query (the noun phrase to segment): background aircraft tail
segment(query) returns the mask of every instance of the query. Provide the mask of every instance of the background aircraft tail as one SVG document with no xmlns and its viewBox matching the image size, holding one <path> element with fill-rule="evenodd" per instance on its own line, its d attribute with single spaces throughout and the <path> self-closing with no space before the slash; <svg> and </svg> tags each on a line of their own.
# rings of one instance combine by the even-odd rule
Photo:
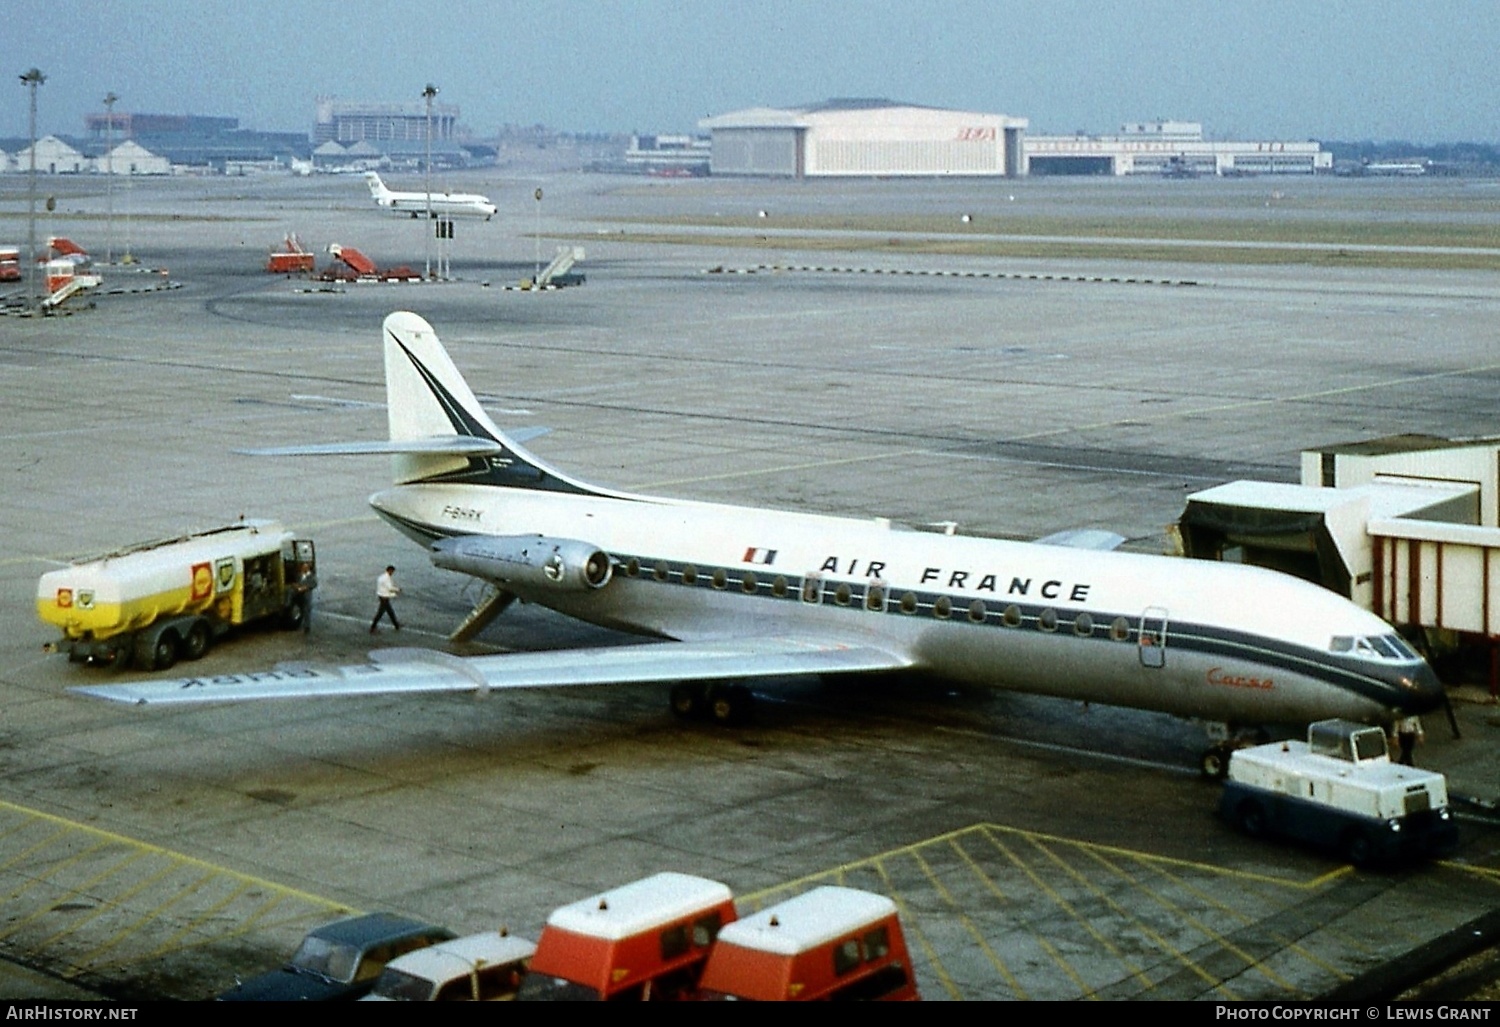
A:
<svg viewBox="0 0 1500 1027">
<path fill-rule="evenodd" d="M 491 421 L 429 323 L 417 314 L 403 311 L 390 314 L 384 321 L 383 329 L 389 432 L 396 484 L 424 481 L 454 482 L 594 494 L 608 494 L 565 476 L 521 447 Z"/>
<path fill-rule="evenodd" d="M 373 171 L 368 171 L 365 176 L 371 194 L 374 199 L 379 200 L 385 196 L 389 195 L 389 191 L 383 182 L 379 174 Z"/>
</svg>

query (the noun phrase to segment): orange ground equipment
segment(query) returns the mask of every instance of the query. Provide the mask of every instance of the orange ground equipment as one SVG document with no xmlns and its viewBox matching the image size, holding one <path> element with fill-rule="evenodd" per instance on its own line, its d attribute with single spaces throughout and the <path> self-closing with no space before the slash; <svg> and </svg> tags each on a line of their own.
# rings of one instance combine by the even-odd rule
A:
<svg viewBox="0 0 1500 1027">
<path fill-rule="evenodd" d="M 853 889 L 825 885 L 726 925 L 716 941 L 700 982 L 702 999 L 783 1001 L 852 1000 L 919 1000 L 908 952 L 894 902 L 887 897 Z"/>
<path fill-rule="evenodd" d="M 671 1000 L 695 997 L 701 971 L 720 929 L 737 918 L 729 887 L 700 877 L 671 872 L 661 873 L 562 907 L 552 913 L 538 941 L 537 950 L 517 998 L 524 1000 Z"/>
</svg>

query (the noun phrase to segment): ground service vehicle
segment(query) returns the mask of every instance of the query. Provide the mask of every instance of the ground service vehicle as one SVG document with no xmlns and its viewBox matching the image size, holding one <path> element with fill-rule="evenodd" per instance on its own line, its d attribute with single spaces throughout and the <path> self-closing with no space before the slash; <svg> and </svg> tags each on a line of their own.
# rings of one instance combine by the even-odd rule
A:
<svg viewBox="0 0 1500 1027">
<path fill-rule="evenodd" d="M 18 247 L 0 245 L 0 282 L 19 282 L 22 278 L 22 274 L 20 262 L 20 252 Z"/>
<path fill-rule="evenodd" d="M 711 952 L 700 983 L 701 997 L 710 1000 L 814 1001 L 819 1000 L 915 1000 L 920 998 L 912 976 L 911 964 L 894 902 L 883 896 L 844 887 L 822 886 L 724 926 Z"/>
<path fill-rule="evenodd" d="M 1343 720 L 1326 720 L 1309 725 L 1307 743 L 1291 740 L 1234 751 L 1219 805 L 1219 814 L 1251 836 L 1278 835 L 1336 850 L 1355 865 L 1363 865 L 1449 854 L 1457 844 L 1457 828 L 1449 810 L 1445 778 L 1440 774 L 1390 762 L 1384 730 Z"/>
<path fill-rule="evenodd" d="M 235 626 L 275 619 L 288 628 L 300 627 L 309 611 L 310 596 L 297 584 L 301 568 L 316 573 L 314 542 L 297 538 L 276 520 L 243 520 L 221 528 L 127 547 L 94 559 L 78 562 L 40 576 L 36 606 L 40 619 L 61 629 L 63 639 L 49 647 L 67 652 L 72 661 L 155 669 L 169 668 L 180 658 L 199 659 L 214 640 Z"/>
<path fill-rule="evenodd" d="M 400 956 L 388 963 L 369 994 L 362 997 L 360 1001 L 500 1001 L 514 999 L 536 946 L 533 942 L 498 931 L 491 931 L 438 943 Z"/>
<path fill-rule="evenodd" d="M 446 929 L 389 913 L 371 913 L 335 921 L 310 931 L 287 965 L 239 984 L 217 997 L 222 1001 L 299 1001 L 356 999 L 368 992 L 389 962 L 405 954 L 455 937 Z"/>
<path fill-rule="evenodd" d="M 693 997 L 707 956 L 722 926 L 737 918 L 730 889 L 719 882 L 667 871 L 559 908 L 551 914 L 538 941 L 537 950 L 517 998 L 524 1000 L 669 1000 Z"/>
</svg>

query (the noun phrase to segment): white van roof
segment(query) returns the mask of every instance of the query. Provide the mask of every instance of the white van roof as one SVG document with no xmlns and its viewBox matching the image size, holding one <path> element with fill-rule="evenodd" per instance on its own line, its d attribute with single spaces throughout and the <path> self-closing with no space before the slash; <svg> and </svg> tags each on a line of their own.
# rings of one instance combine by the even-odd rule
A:
<svg viewBox="0 0 1500 1027">
<path fill-rule="evenodd" d="M 617 941 L 688 916 L 694 913 L 732 900 L 732 891 L 722 883 L 682 873 L 663 872 L 580 901 L 559 907 L 549 916 L 548 925 L 586 936 Z"/>
<path fill-rule="evenodd" d="M 796 955 L 894 914 L 896 910 L 895 903 L 887 897 L 855 889 L 831 886 L 822 886 L 739 919 L 725 926 L 719 933 L 718 943 L 787 956 Z"/>
</svg>

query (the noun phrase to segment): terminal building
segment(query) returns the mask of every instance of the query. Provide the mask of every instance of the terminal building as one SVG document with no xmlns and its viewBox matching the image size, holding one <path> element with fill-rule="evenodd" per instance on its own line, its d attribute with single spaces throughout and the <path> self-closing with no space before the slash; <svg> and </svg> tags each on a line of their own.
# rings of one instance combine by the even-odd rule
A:
<svg viewBox="0 0 1500 1027">
<path fill-rule="evenodd" d="M 371 150 L 380 155 L 378 160 L 395 165 L 419 165 L 430 151 L 434 166 L 457 167 L 469 164 L 470 154 L 456 142 L 459 109 L 456 105 L 432 103 L 430 113 L 425 100 L 397 103 L 349 102 L 325 96 L 317 99 L 312 142 L 325 159 L 333 153 L 333 143 L 344 152 L 357 149 L 358 159 L 368 163 Z"/>
<path fill-rule="evenodd" d="M 1308 174 L 1328 172 L 1333 169 L 1333 156 L 1314 141 L 1271 142 L 1205 141 L 1201 124 L 1194 122 L 1156 121 L 1126 124 L 1114 135 L 1029 136 L 1025 142 L 1025 173 L 1043 175 L 1151 175 L 1173 177 Z"/>
<path fill-rule="evenodd" d="M 698 126 L 711 134 L 710 172 L 714 175 L 806 178 L 863 176 L 870 177 L 966 176 L 985 177 L 1012 177 L 1024 174 L 1022 141 L 1028 121 L 1006 115 L 947 110 L 871 99 L 846 99 L 789 109 L 753 108 L 705 118 Z"/>
</svg>

